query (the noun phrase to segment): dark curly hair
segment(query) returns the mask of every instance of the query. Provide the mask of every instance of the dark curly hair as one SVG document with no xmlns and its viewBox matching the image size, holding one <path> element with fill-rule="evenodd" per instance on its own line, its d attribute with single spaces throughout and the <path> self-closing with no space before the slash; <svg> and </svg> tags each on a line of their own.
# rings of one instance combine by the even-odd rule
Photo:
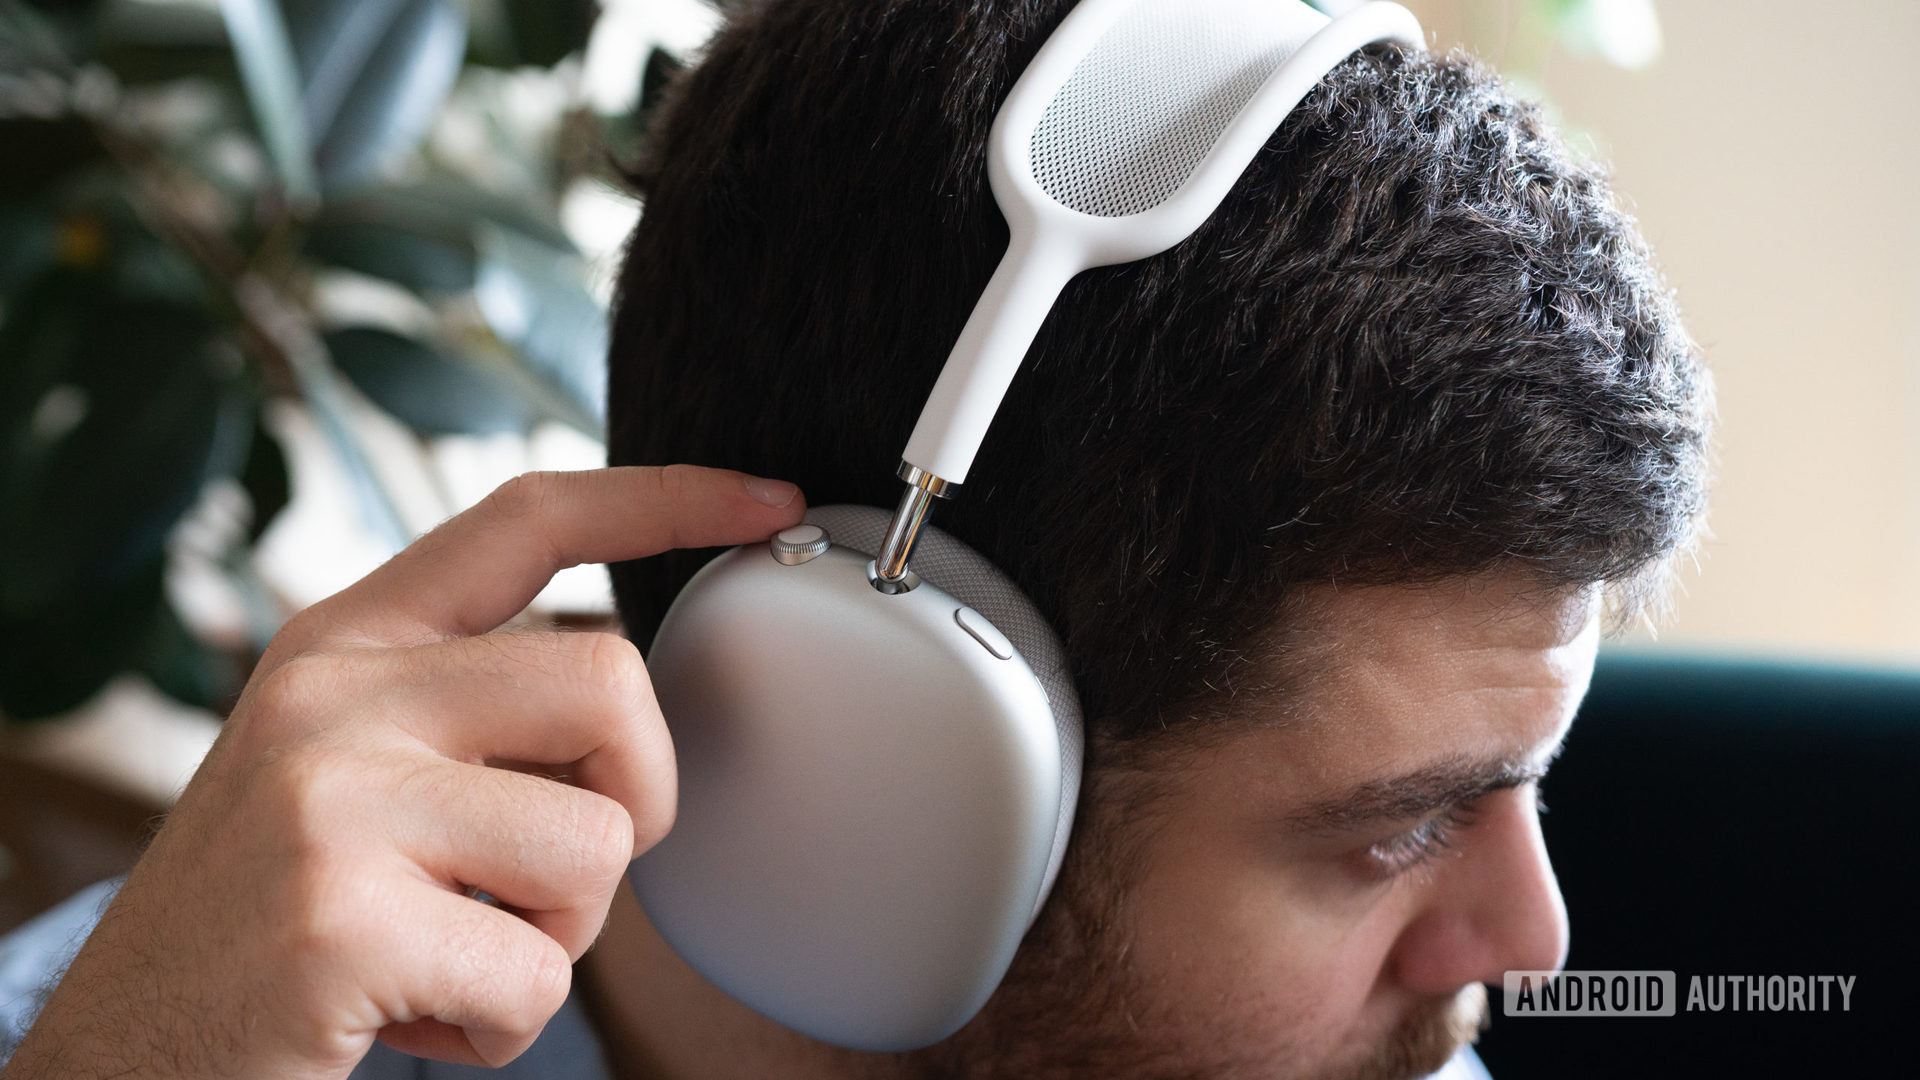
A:
<svg viewBox="0 0 1920 1080">
<path fill-rule="evenodd" d="M 1414 583 L 1491 569 L 1524 568 L 1550 586 L 1608 585 L 1619 618 L 1660 594 L 1666 565 L 1694 542 L 1704 501 L 1712 386 L 1647 249 L 1597 169 L 1574 158 L 1533 108 L 1472 59 L 1376 47 L 1343 63 L 1289 116 L 1204 228 L 1162 256 L 1077 277 L 1048 318 L 958 501 L 939 506 L 937 520 L 1013 575 L 1062 634 L 1095 739 L 1109 742 L 1178 725 L 1206 693 L 1224 691 L 1304 585 Z M 621 276 L 611 344 L 610 457 L 615 464 L 686 461 L 790 478 L 816 503 L 893 504 L 897 456 L 940 366 L 1008 240 L 984 175 L 987 132 L 1010 83 L 1071 4 L 1061 0 L 779 0 L 737 7 L 701 62 L 674 85 L 635 176 L 646 203 Z M 672 597 L 709 553 L 678 553 L 613 568 L 628 632 L 645 647 Z"/>
</svg>

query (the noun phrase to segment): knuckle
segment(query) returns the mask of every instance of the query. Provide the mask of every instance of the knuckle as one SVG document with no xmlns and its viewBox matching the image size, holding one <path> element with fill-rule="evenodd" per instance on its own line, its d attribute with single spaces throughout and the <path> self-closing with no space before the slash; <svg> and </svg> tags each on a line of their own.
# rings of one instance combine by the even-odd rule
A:
<svg viewBox="0 0 1920 1080">
<path fill-rule="evenodd" d="M 487 501 L 490 511 L 509 520 L 522 519 L 539 515 L 550 500 L 557 473 L 547 472 L 529 472 L 517 476 L 503 483 L 489 495 Z"/>
<path fill-rule="evenodd" d="M 286 877 L 278 922 L 283 935 L 282 948 L 297 969 L 326 971 L 352 965 L 381 905 L 375 882 L 349 861 L 318 858 L 302 861 Z"/>
<path fill-rule="evenodd" d="M 646 816 L 637 823 L 633 830 L 635 853 L 643 853 L 663 841 L 673 827 L 677 811 L 677 805 L 671 798 L 662 797 L 655 800 L 656 805 L 649 807 Z"/>
<path fill-rule="evenodd" d="M 701 472 L 697 467 L 686 464 L 671 464 L 660 468 L 658 475 L 661 494 L 670 503 L 680 503 L 694 488 Z"/>
<path fill-rule="evenodd" d="M 582 634 L 587 682 L 593 692 L 606 697 L 624 711 L 632 711 L 638 703 L 651 697 L 651 682 L 636 646 L 622 636 L 608 633 Z"/>
<path fill-rule="evenodd" d="M 388 796 L 392 805 L 399 807 L 452 807 L 471 797 L 472 782 L 462 783 L 464 767 L 437 755 L 409 762 L 398 768 Z"/>
<path fill-rule="evenodd" d="M 631 808 L 636 854 L 648 850 L 668 834 L 676 820 L 678 796 L 678 769 L 671 735 L 657 708 L 634 708 L 629 713 L 627 743 L 638 773 L 637 804 Z"/>
<path fill-rule="evenodd" d="M 324 632 L 325 617 L 316 606 L 309 606 L 296 613 L 286 620 L 275 634 L 266 651 L 266 657 L 271 658 L 277 655 L 297 655 L 305 649 L 307 644 L 319 638 Z"/>
<path fill-rule="evenodd" d="M 530 1027 L 537 1029 L 562 1007 L 569 995 L 572 971 L 571 959 L 564 948 L 550 939 L 544 939 L 530 967 L 528 978 L 528 1003 Z"/>
<path fill-rule="evenodd" d="M 341 822 L 343 811 L 355 800 L 356 771 L 333 751 L 313 746 L 300 746 L 276 752 L 259 766 L 254 783 L 266 805 L 260 809 L 264 816 L 263 824 L 276 830 L 301 859 L 302 864 L 314 863 L 330 849 L 330 842 Z"/>
<path fill-rule="evenodd" d="M 517 1058 L 536 1040 L 545 1024 L 562 1008 L 570 992 L 572 972 L 568 955 L 558 944 L 543 936 L 516 965 L 512 983 L 500 986 L 477 1002 L 484 1017 L 485 1037 L 472 1042 L 473 1049 L 488 1068 L 500 1068 Z M 458 997 L 461 989 L 450 985 L 441 992 L 443 997 Z"/>
<path fill-rule="evenodd" d="M 636 838 L 632 816 L 615 800 L 590 792 L 582 791 L 584 797 L 576 800 L 573 827 L 573 834 L 579 846 L 582 876 L 590 881 L 603 884 L 617 880 L 633 858 Z"/>
<path fill-rule="evenodd" d="M 519 993 L 509 999 L 497 1020 L 500 1029 L 511 1036 L 513 1042 L 531 1042 L 564 1004 L 570 992 L 572 971 L 570 958 L 564 948 L 550 939 L 542 937 L 527 961 Z M 488 1063 L 495 1067 L 506 1062 Z"/>
<path fill-rule="evenodd" d="M 670 765 L 654 783 L 647 785 L 642 792 L 644 803 L 639 812 L 639 816 L 631 820 L 633 849 L 635 856 L 650 849 L 666 837 L 673 827 L 677 814 L 677 791 Z"/>
<path fill-rule="evenodd" d="M 292 657 L 269 671 L 254 684 L 249 716 L 256 716 L 272 727 L 304 719 L 324 703 L 334 699 L 340 693 L 342 676 L 339 661 L 320 653 L 303 653 Z"/>
</svg>

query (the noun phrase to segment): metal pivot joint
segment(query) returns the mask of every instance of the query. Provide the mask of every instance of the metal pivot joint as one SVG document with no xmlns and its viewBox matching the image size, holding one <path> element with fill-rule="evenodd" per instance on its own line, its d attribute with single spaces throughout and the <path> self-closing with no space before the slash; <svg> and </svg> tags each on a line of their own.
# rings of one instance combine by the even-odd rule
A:
<svg viewBox="0 0 1920 1080">
<path fill-rule="evenodd" d="M 874 563 L 872 585 L 882 593 L 897 594 L 913 587 L 909 567 L 912 550 L 935 498 L 951 498 L 960 486 L 903 461 L 896 472 L 907 486 L 892 516 L 880 551 Z"/>
</svg>

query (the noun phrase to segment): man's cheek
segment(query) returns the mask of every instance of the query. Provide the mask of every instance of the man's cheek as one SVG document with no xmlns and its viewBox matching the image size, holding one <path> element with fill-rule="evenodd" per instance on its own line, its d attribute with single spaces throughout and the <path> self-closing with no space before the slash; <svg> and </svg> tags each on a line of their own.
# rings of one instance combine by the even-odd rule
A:
<svg viewBox="0 0 1920 1080">
<path fill-rule="evenodd" d="M 1276 879 L 1271 865 L 1201 865 L 1205 860 L 1187 859 L 1173 872 L 1158 874 L 1140 891 L 1132 965 L 1160 1009 L 1175 1017 L 1183 1039 L 1217 1039 L 1253 1060 L 1312 1062 L 1363 1035 L 1363 1029 L 1392 1027 L 1393 1016 L 1376 1016 L 1370 998 L 1391 945 L 1391 928 L 1344 904 L 1329 908 L 1300 877 Z"/>
</svg>

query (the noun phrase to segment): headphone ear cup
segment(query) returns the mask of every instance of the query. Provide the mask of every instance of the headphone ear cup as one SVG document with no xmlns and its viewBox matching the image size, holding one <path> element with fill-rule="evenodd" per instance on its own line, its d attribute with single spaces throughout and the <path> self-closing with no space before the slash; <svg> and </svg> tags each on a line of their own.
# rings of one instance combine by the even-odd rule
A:
<svg viewBox="0 0 1920 1080">
<path fill-rule="evenodd" d="M 872 558 L 888 516 L 878 509 L 845 507 L 817 511 L 811 527 L 721 554 L 693 577 L 665 617 L 646 660 L 673 741 L 680 783 L 678 816 L 672 831 L 629 866 L 634 893 L 663 939 L 713 985 L 779 1023 L 829 1043 L 869 1051 L 902 1051 L 937 1043 L 975 1016 L 1005 975 L 1058 873 L 1079 789 L 1082 745 L 1078 710 L 1055 637 L 1024 595 L 976 553 L 941 533 L 924 536 L 918 586 L 887 595 L 871 586 Z"/>
<path fill-rule="evenodd" d="M 933 525 L 926 525 L 919 534 L 912 561 L 913 572 L 982 615 L 1008 638 L 1039 680 L 1047 697 L 1059 741 L 1061 768 L 1059 821 L 1042 887 L 1033 912 L 1036 917 L 1052 887 L 1063 859 L 1072 825 L 1082 771 L 1084 743 L 1082 714 L 1059 637 L 1032 602 L 1007 575 L 969 546 Z M 877 558 L 890 520 L 889 513 L 876 507 L 840 504 L 810 509 L 806 520 L 827 530 L 834 543 Z"/>
</svg>

